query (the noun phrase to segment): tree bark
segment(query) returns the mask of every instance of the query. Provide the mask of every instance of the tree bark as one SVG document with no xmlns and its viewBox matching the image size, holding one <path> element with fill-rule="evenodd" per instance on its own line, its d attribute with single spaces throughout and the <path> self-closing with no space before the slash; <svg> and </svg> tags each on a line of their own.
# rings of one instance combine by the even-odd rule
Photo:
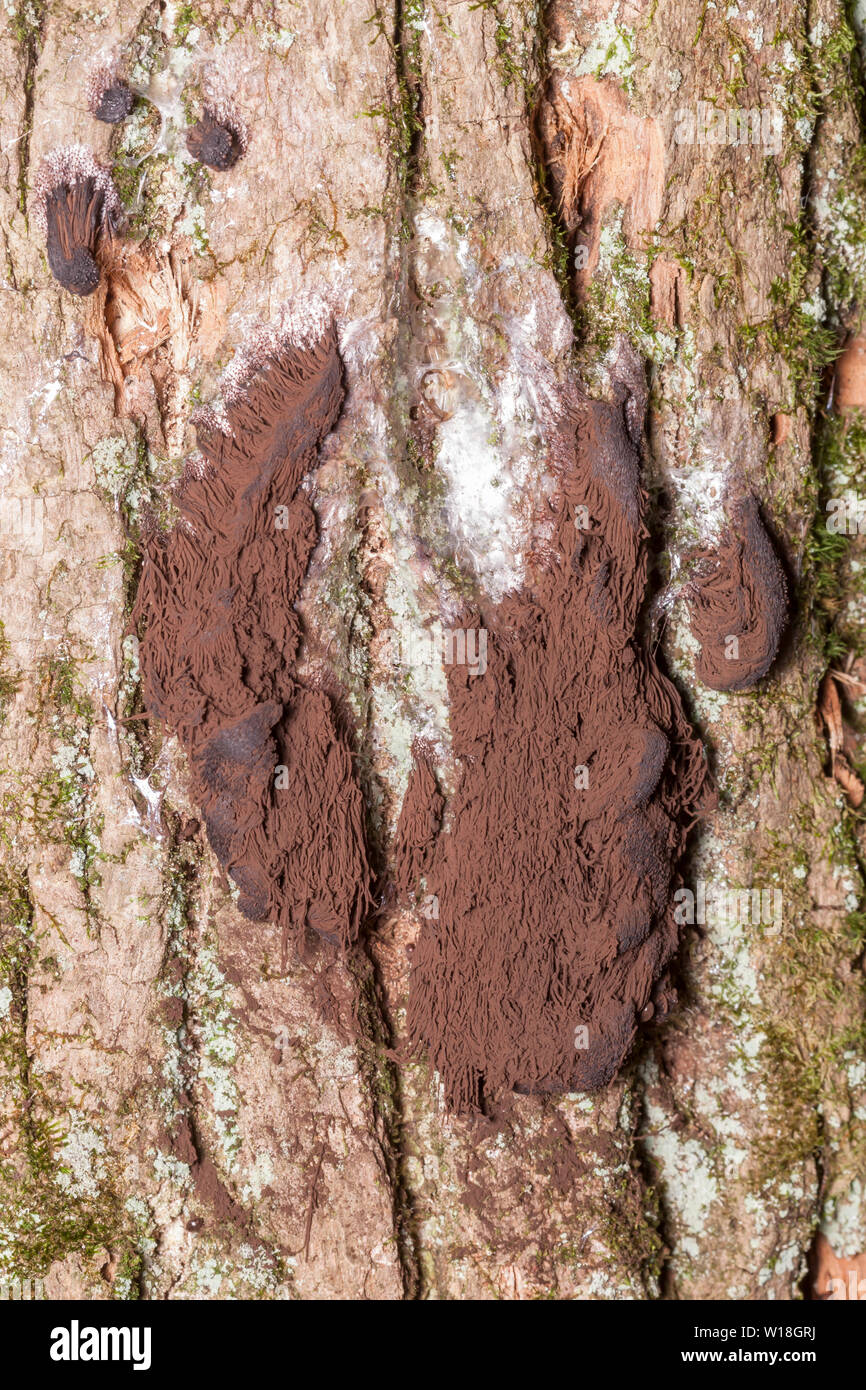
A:
<svg viewBox="0 0 866 1390">
<path fill-rule="evenodd" d="M 858 339 L 866 282 L 861 42 L 836 0 L 696 8 L 680 0 L 530 6 L 518 0 L 111 4 L 99 15 L 34 0 L 2 16 L 0 162 L 3 237 L 0 759 L 1 1282 L 41 1278 L 49 1298 L 794 1298 L 816 1294 L 866 1252 L 863 830 L 856 806 L 864 705 L 862 541 L 827 529 L 827 500 L 856 490 L 864 460 Z M 370 817 L 371 852 L 381 885 L 393 874 L 393 839 L 418 734 L 447 735 L 447 695 L 440 671 L 404 689 L 387 658 L 386 635 L 402 623 L 421 624 L 467 593 L 492 596 L 517 555 L 515 534 L 460 510 L 461 478 L 490 464 L 507 490 L 540 497 L 553 436 L 521 405 L 572 384 L 603 397 L 617 341 L 637 352 L 651 388 L 644 465 L 653 558 L 644 633 L 681 691 L 718 785 L 718 804 L 693 834 L 683 882 L 708 889 L 706 919 L 684 929 L 672 1016 L 646 1028 L 624 1072 L 598 1095 L 518 1096 L 499 1124 L 449 1113 L 424 1056 L 406 1049 L 406 1004 L 419 918 L 384 892 L 360 944 L 341 958 L 314 944 L 300 960 L 272 925 L 246 921 L 203 834 L 178 740 L 143 712 L 131 615 L 147 518 L 170 519 L 170 489 L 195 446 L 194 407 L 216 400 L 221 375 L 250 328 L 311 293 L 325 297 L 337 320 L 347 393 L 339 425 L 323 447 L 314 496 L 320 537 L 302 595 L 306 666 L 342 692 Z M 699 685 L 686 598 L 702 550 L 714 543 L 731 488 L 755 494 L 787 575 L 791 621 L 772 674 L 747 694 L 720 694 Z M 75 300 L 52 279 L 33 213 L 37 168 L 54 147 L 80 141 L 111 169 L 128 217 L 91 298 Z M 186 154 L 185 128 L 215 98 L 230 98 L 249 130 L 248 149 L 228 172 L 205 171 Z M 99 124 L 86 109 L 87 78 L 111 50 L 137 98 L 123 124 Z M 699 139 L 703 107 L 758 114 L 759 140 Z M 718 906 L 728 889 L 781 894 L 774 921 L 734 920 Z"/>
</svg>

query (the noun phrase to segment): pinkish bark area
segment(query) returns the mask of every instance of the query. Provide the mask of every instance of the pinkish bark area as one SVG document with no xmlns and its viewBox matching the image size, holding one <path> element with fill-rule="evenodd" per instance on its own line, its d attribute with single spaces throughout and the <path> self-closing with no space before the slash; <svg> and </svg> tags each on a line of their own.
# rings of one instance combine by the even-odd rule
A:
<svg viewBox="0 0 866 1390">
<path fill-rule="evenodd" d="M 863 798 L 866 599 L 856 497 L 866 454 L 861 308 L 866 300 L 861 38 L 836 0 L 700 9 L 680 0 L 112 5 L 83 15 L 67 3 L 32 0 L 2 14 L 0 43 L 0 1284 L 42 1278 L 47 1296 L 213 1298 L 788 1298 L 851 1295 L 865 1261 L 864 849 L 856 807 Z M 451 1113 L 424 1053 L 407 1048 L 412 947 L 436 920 L 436 894 L 392 891 L 396 848 L 411 844 L 417 882 L 424 848 L 415 841 L 440 821 L 421 807 L 395 834 L 419 746 L 446 834 L 460 770 L 441 649 L 396 662 L 395 647 L 521 589 L 553 494 L 559 401 L 578 390 L 609 401 L 619 362 L 638 362 L 649 392 L 642 482 L 648 494 L 649 591 L 642 609 L 642 633 L 707 749 L 718 804 L 692 835 L 678 900 L 682 941 L 665 996 L 679 1001 L 664 1021 L 649 1019 L 623 1071 L 598 1093 L 498 1096 L 483 1119 Z M 319 535 L 298 604 L 303 629 L 298 678 L 327 692 L 353 755 L 366 809 L 377 906 L 359 943 L 340 956 L 312 939 L 300 956 L 284 924 L 249 921 L 208 843 L 189 768 L 172 730 L 144 715 L 136 635 L 131 630 L 145 527 L 176 522 L 170 489 L 195 451 L 195 407 L 218 405 L 220 382 L 251 330 L 319 297 L 335 318 L 346 396 L 309 490 Z M 688 598 L 741 498 L 754 497 L 779 558 L 793 614 L 771 672 L 752 689 L 709 690 L 697 677 Z M 126 213 L 126 229 L 95 238 L 100 283 L 94 293 L 72 296 L 52 277 L 36 215 L 40 168 L 58 147 L 81 143 L 110 171 Z M 92 114 L 94 85 L 106 71 L 133 94 L 132 111 L 113 124 Z"/>
</svg>

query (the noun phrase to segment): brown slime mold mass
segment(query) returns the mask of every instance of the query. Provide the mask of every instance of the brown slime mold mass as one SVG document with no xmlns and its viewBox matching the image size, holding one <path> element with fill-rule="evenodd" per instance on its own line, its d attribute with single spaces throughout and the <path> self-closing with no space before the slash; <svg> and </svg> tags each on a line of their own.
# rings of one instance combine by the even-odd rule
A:
<svg viewBox="0 0 866 1390">
<path fill-rule="evenodd" d="M 786 583 L 783 570 L 762 522 L 756 499 L 749 494 L 735 507 L 731 528 L 725 535 L 717 553 L 701 557 L 713 563 L 708 573 L 696 581 L 690 594 L 692 633 L 702 647 L 695 666 L 698 678 L 705 686 L 718 691 L 743 691 L 755 685 L 768 672 L 776 656 L 787 617 Z"/>
<path fill-rule="evenodd" d="M 637 1018 L 652 1002 L 666 1009 L 660 978 L 679 942 L 671 899 L 674 869 L 705 793 L 706 763 L 675 689 L 634 635 L 646 580 L 644 509 L 637 454 L 646 396 L 642 381 L 631 393 L 619 384 L 614 403 L 586 402 L 570 406 L 554 461 L 559 483 L 552 509 L 553 540 L 535 563 L 533 580 L 486 615 L 488 663 L 483 675 L 454 664 L 448 671 L 453 748 L 461 769 L 447 824 L 434 849 L 425 884 L 439 911 L 423 924 L 413 960 L 408 1017 L 411 1042 L 426 1047 L 453 1107 L 475 1110 L 502 1088 L 533 1092 L 596 1091 L 618 1072 L 636 1035 Z"/>
<path fill-rule="evenodd" d="M 416 743 L 413 749 L 414 762 L 412 771 L 396 828 L 393 853 L 395 866 L 394 877 L 397 890 L 401 895 L 408 895 L 418 890 L 420 878 L 426 873 L 439 829 L 444 803 L 433 769 L 433 753 L 421 743 Z"/>
<path fill-rule="evenodd" d="M 364 835 L 364 809 L 347 740 L 338 727 L 329 696 L 302 683 L 293 670 L 302 636 L 295 606 L 316 540 L 315 514 L 300 485 L 340 412 L 343 395 L 341 363 L 331 327 L 310 346 L 283 344 L 226 404 L 227 430 L 215 424 L 197 427 L 204 464 L 186 469 L 178 495 L 181 518 L 168 535 L 150 532 L 134 617 L 144 628 L 139 654 L 146 707 L 176 731 L 190 759 L 194 788 L 214 851 L 240 890 L 238 907 L 252 921 L 277 921 L 286 939 L 301 947 L 307 927 L 339 946 L 354 940 L 371 903 Z"/>
</svg>

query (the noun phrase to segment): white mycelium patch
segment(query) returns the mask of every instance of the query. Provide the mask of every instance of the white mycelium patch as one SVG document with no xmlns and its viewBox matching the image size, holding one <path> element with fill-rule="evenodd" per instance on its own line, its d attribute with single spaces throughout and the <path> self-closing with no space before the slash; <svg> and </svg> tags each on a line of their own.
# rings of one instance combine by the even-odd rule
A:
<svg viewBox="0 0 866 1390">
<path fill-rule="evenodd" d="M 416 220 L 419 280 L 432 288 L 427 306 L 426 360 L 417 385 L 436 415 L 435 462 L 447 485 L 445 510 L 458 564 L 472 571 L 493 601 L 520 587 L 532 529 L 532 502 L 538 503 L 537 483 L 545 484 L 546 429 L 557 409 L 550 362 L 541 352 L 541 343 L 555 354 L 567 345 L 570 332 L 565 312 L 534 304 L 525 313 L 496 313 L 497 343 L 489 342 L 491 307 L 496 301 L 495 286 L 476 263 L 468 238 L 434 215 L 423 213 Z M 495 268 L 504 285 L 520 278 L 521 270 L 510 257 Z M 489 336 L 482 339 L 482 323 Z"/>
<path fill-rule="evenodd" d="M 47 231 L 46 200 L 51 190 L 61 185 L 72 187 L 91 179 L 103 195 L 100 216 L 103 223 L 116 221 L 121 216 L 121 205 L 108 169 L 98 162 L 86 146 L 79 144 L 56 147 L 43 160 L 35 177 L 32 210 L 35 223 L 44 236 Z"/>
</svg>

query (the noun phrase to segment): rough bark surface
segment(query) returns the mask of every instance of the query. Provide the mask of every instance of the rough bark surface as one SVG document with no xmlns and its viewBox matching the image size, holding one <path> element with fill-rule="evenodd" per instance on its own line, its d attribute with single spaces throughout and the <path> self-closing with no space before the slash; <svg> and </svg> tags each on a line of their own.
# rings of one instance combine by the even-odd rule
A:
<svg viewBox="0 0 866 1390">
<path fill-rule="evenodd" d="M 49 1298 L 800 1298 L 841 1286 L 866 1253 L 863 829 L 866 601 L 861 539 L 827 529 L 827 501 L 866 488 L 860 312 L 866 300 L 866 186 L 860 41 L 837 0 L 696 7 L 683 0 L 526 4 L 519 0 L 112 4 L 81 13 L 63 0 L 30 0 L 0 17 L 0 399 L 0 1027 L 0 1283 L 40 1278 Z M 626 340 L 650 386 L 644 468 L 653 561 L 643 629 L 706 745 L 719 803 L 692 837 L 681 877 L 707 910 L 683 931 L 673 1013 L 647 1028 L 623 1072 L 599 1094 L 501 1096 L 484 1118 L 451 1113 L 423 1054 L 406 1046 L 411 955 L 427 910 L 394 893 L 415 824 L 397 824 L 419 746 L 439 814 L 455 788 L 443 665 L 406 672 L 393 663 L 393 634 L 499 598 L 521 573 L 534 508 L 550 487 L 551 401 L 575 384 L 604 399 Z M 378 899 L 358 945 L 340 954 L 312 940 L 302 953 L 277 925 L 246 920 L 207 842 L 180 743 L 143 709 L 132 620 L 145 524 L 172 524 L 171 488 L 196 446 L 191 414 L 217 398 L 220 377 L 251 328 L 310 293 L 326 299 L 337 327 L 347 397 L 319 458 L 312 496 L 319 536 L 298 606 L 305 634 L 298 675 L 338 694 L 366 801 Z M 755 690 L 721 693 L 697 680 L 687 592 L 738 497 L 755 496 L 786 575 L 792 614 L 777 662 Z M 75 299 L 53 281 L 32 212 L 36 169 L 54 147 L 80 141 L 112 170 L 129 225 L 102 253 L 99 289 Z M 247 149 L 225 170 L 206 169 L 189 156 L 187 130 L 223 102 L 243 125 Z M 777 112 L 759 144 L 682 140 L 682 113 L 715 108 Z M 88 87 L 100 66 L 125 77 L 136 100 L 127 119 L 109 125 L 88 111 Z M 750 906 L 732 913 L 719 906 L 735 890 Z"/>
</svg>

